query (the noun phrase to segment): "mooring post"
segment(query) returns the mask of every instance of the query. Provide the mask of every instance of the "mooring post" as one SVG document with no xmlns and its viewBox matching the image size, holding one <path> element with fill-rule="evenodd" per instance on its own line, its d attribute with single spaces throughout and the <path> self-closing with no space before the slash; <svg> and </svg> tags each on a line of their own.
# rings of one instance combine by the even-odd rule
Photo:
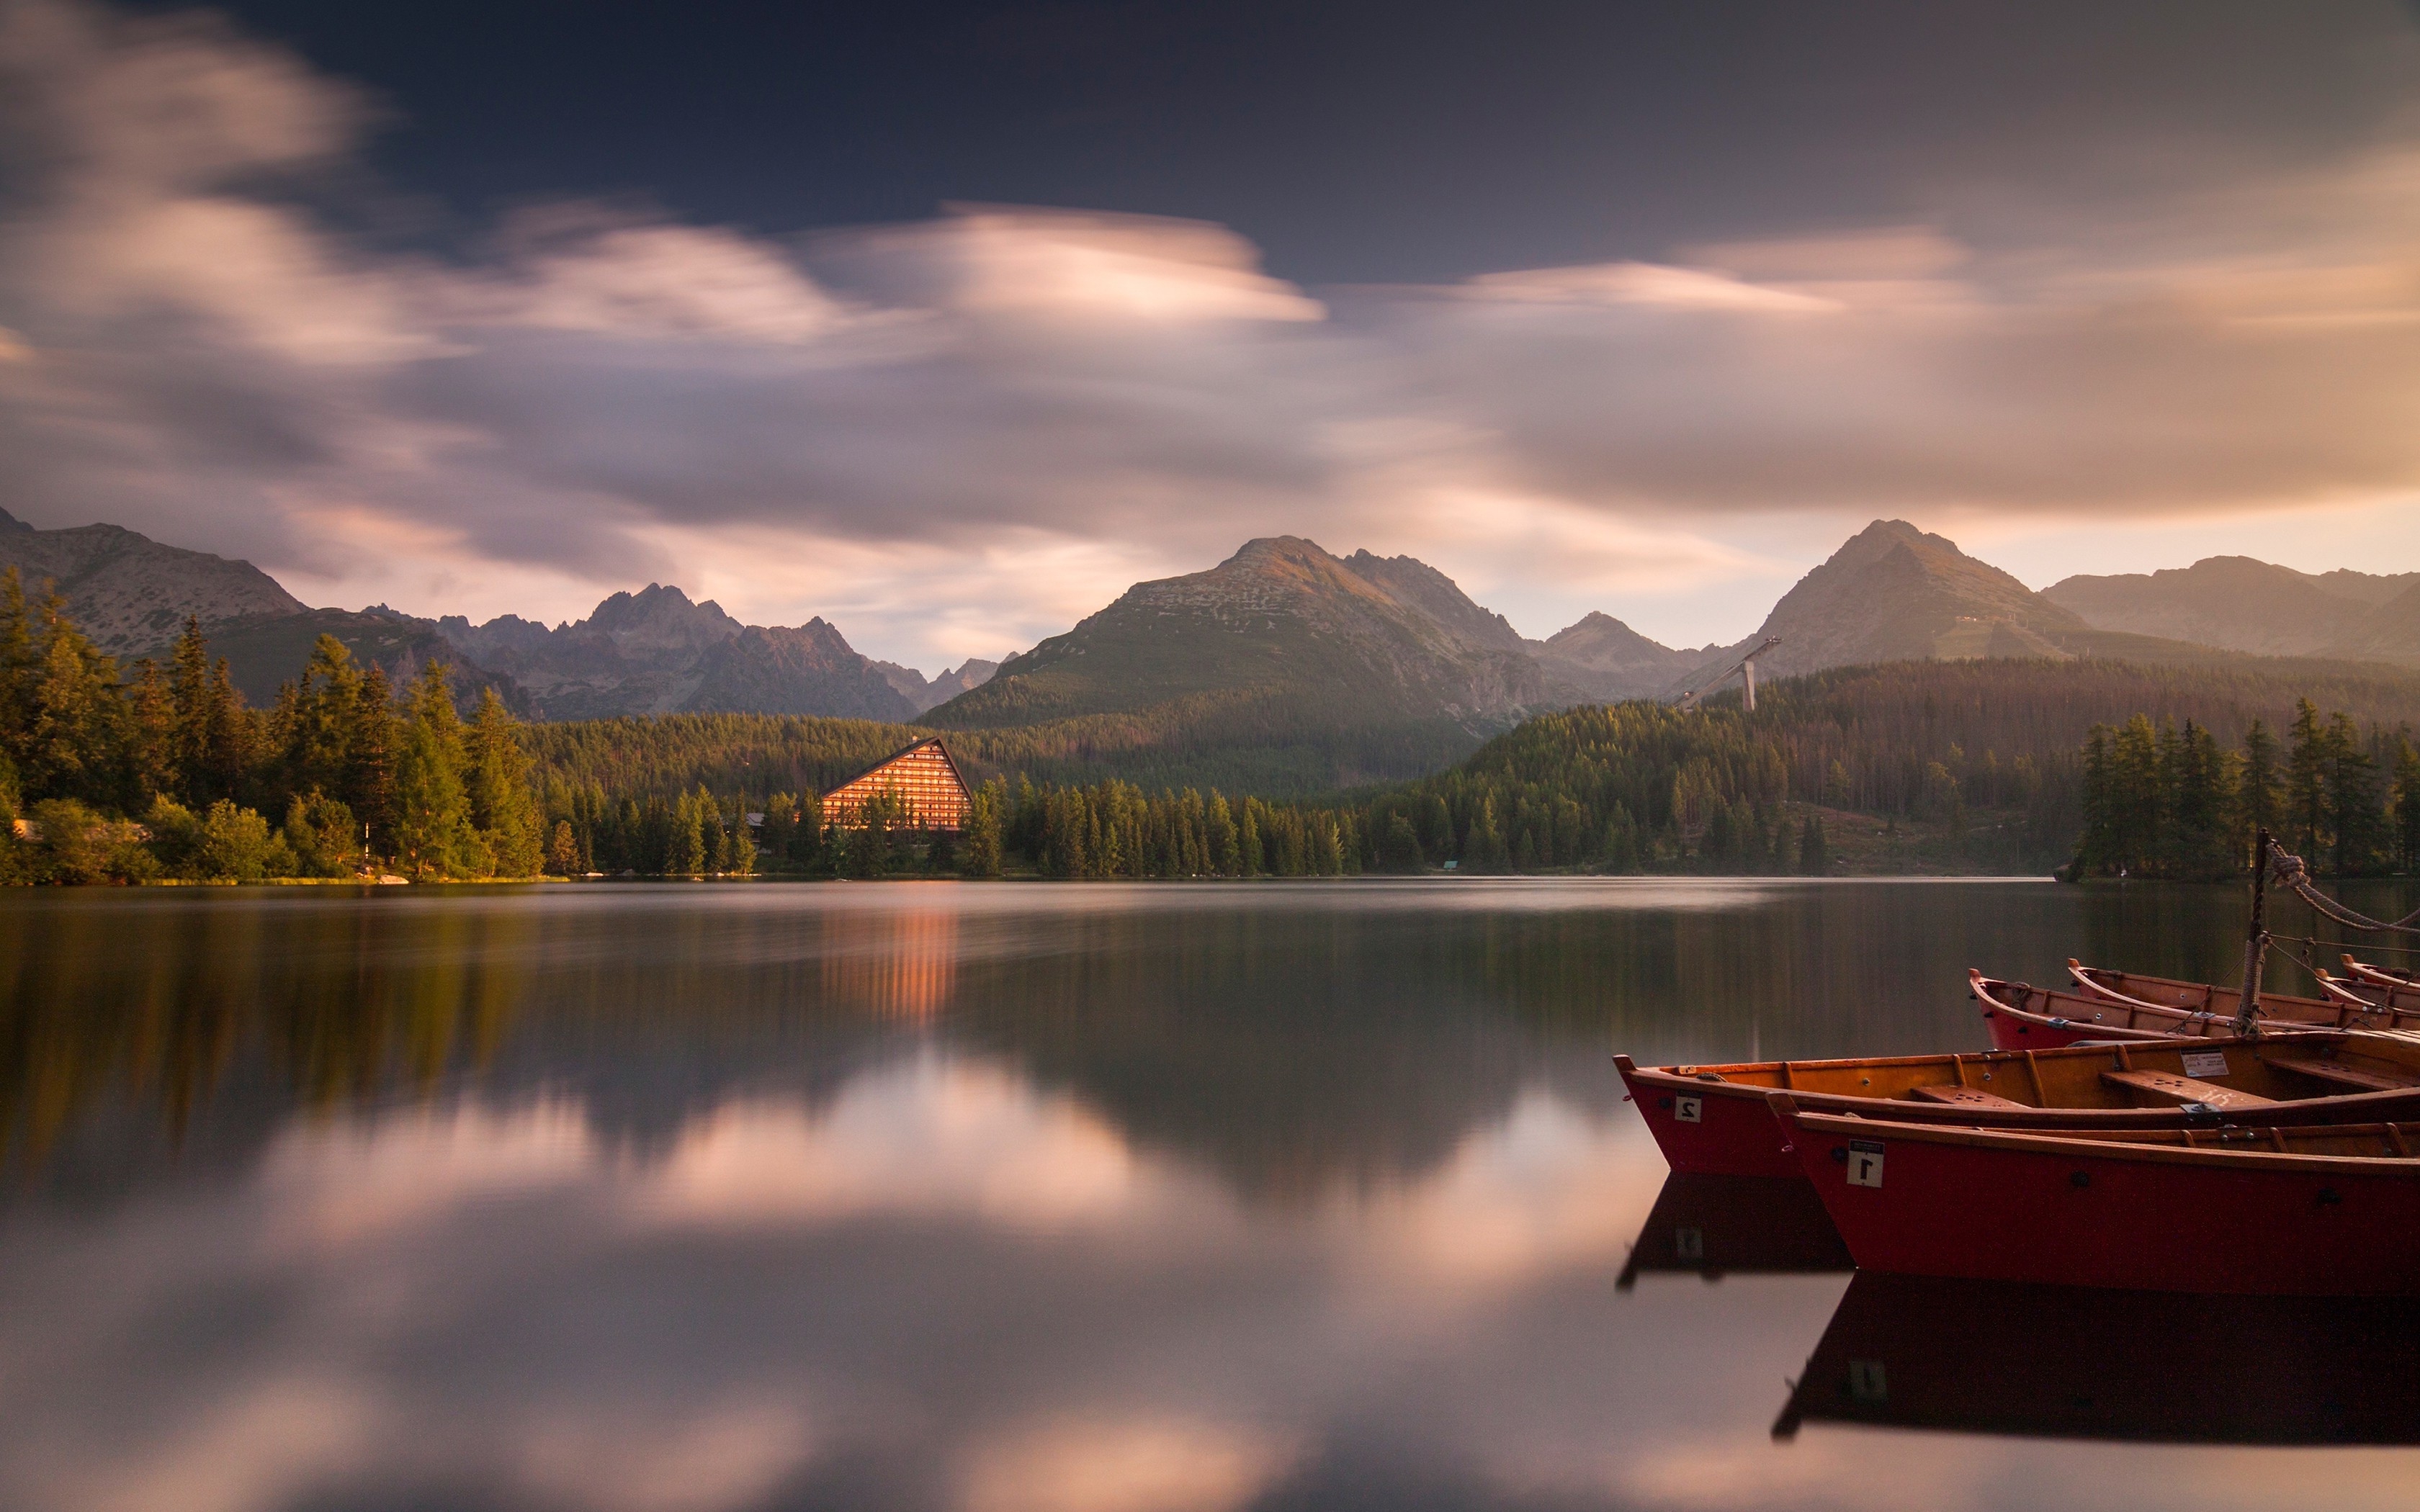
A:
<svg viewBox="0 0 2420 1512">
<path fill-rule="evenodd" d="M 2248 1035 L 2257 1011 L 2262 964 L 2268 939 L 2265 930 L 2265 883 L 2270 867 L 2271 833 L 2264 827 L 2257 829 L 2255 840 L 2255 867 L 2240 1002 L 2233 1027 L 2238 1037 Z"/>
</svg>

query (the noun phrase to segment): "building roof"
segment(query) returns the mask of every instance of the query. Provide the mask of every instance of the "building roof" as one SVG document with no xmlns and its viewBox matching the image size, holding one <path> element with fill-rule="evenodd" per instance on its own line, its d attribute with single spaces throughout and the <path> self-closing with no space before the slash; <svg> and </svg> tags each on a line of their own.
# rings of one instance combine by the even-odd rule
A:
<svg viewBox="0 0 2420 1512">
<path fill-rule="evenodd" d="M 825 791 L 826 797 L 867 777 L 927 746 L 936 747 L 961 786 L 971 792 L 971 785 L 949 750 L 940 735 L 933 735 L 921 738 L 870 764 Z"/>
</svg>

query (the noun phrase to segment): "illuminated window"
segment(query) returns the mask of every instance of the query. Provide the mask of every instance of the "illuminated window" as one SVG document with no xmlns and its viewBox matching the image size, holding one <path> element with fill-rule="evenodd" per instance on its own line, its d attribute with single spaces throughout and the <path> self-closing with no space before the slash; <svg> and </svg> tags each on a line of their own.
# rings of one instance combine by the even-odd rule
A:
<svg viewBox="0 0 2420 1512">
<path fill-rule="evenodd" d="M 822 796 L 822 808 L 827 821 L 845 828 L 862 828 L 862 806 L 886 792 L 895 795 L 906 813 L 905 827 L 922 830 L 963 831 L 970 807 L 970 792 L 961 773 L 938 736 L 926 738 L 891 757 Z"/>
</svg>

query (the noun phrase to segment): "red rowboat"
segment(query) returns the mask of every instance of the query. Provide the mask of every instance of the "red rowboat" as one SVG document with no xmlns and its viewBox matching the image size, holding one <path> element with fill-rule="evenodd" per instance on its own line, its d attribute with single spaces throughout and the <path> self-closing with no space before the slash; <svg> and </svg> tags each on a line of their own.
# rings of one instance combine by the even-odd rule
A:
<svg viewBox="0 0 2420 1512">
<path fill-rule="evenodd" d="M 2241 989 L 2085 966 L 2071 958 L 2069 971 L 2086 993 L 2117 1003 L 2157 1006 L 2233 1018 L 2241 1000 Z M 2319 978 L 2326 996 L 2317 998 L 2266 992 L 2259 994 L 2260 1017 L 2272 1023 L 2309 1023 L 2336 1027 L 2403 1028 L 2420 1026 L 2420 1009 L 2397 1022 L 2375 1003 L 2328 977 Z"/>
<path fill-rule="evenodd" d="M 2180 1010 L 2077 994 L 1990 979 L 1970 968 L 1970 994 L 1980 1005 L 1995 1046 L 2005 1049 L 2042 1049 L 2062 1047 L 2086 1041 L 2152 1041 L 2186 1036 L 2215 1039 L 2232 1038 L 2232 1014 L 2190 1014 Z"/>
<path fill-rule="evenodd" d="M 1782 1178 L 1674 1174 L 1668 1177 L 1640 1231 L 1616 1284 L 1619 1290 L 1631 1290 L 1641 1273 L 1690 1273 L 1711 1282 L 1728 1273 L 1847 1273 L 1854 1263 L 1817 1196 L 1795 1169 Z"/>
<path fill-rule="evenodd" d="M 2420 1122 L 2316 1127 L 2047 1134 L 1886 1122 L 1801 1111 L 1787 1093 L 1772 1093 L 1773 1111 L 1861 1269 L 2008 1282 L 2205 1293 L 2330 1296 L 2420 1294 Z"/>
<path fill-rule="evenodd" d="M 1984 1282 L 1863 1272 L 1853 1278 L 1772 1432 L 1788 1440 L 1807 1422 L 2131 1442 L 2264 1444 L 2420 1444 L 2420 1301 L 2378 1300 L 2350 1309 L 2329 1298 L 2237 1298 L 2220 1305 L 2225 1327 L 2212 1328 L 2213 1304 L 2192 1295 Z"/>
<path fill-rule="evenodd" d="M 2135 1041 L 2050 1050 L 1640 1068 L 1621 1055 L 1615 1061 L 1651 1132 L 1675 1173 L 1796 1177 L 1796 1158 L 1786 1151 L 1764 1101 L 1771 1090 L 1789 1089 L 1808 1111 L 1948 1125 L 2048 1129 L 2171 1129 L 2221 1122 L 2350 1123 L 2420 1117 L 2420 1041 L 2312 1031 L 2287 1036 L 2210 1041 L 2161 1035 Z"/>
</svg>

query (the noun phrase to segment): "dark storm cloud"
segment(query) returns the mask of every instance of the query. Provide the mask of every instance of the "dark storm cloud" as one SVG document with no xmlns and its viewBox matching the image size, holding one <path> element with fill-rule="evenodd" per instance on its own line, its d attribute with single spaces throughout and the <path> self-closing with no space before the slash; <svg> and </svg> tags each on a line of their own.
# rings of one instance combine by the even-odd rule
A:
<svg viewBox="0 0 2420 1512">
<path fill-rule="evenodd" d="M 2356 7 L 2293 39 L 2266 23 L 2173 39 L 2195 87 L 2152 69 L 2137 97 L 2105 80 L 2015 139 L 2040 144 L 2086 121 L 2111 131 L 2067 178 L 1993 185 L 2005 159 L 1974 131 L 2059 74 L 2034 40 L 1992 72 L 1991 108 L 1951 109 L 1943 76 L 1910 73 L 1889 111 L 1850 110 L 1841 139 L 1940 115 L 1939 138 L 1883 153 L 1937 214 L 1845 224 L 1779 212 L 1761 232 L 1663 243 L 1652 257 L 1524 266 L 1431 283 L 1305 287 L 1270 274 L 1242 235 L 1198 220 L 991 208 L 788 239 L 639 209 L 570 204 L 514 211 L 471 254 L 440 257 L 354 236 L 312 196 L 357 168 L 369 109 L 355 92 L 219 23 L 128 18 L 65 0 L 0 4 L 0 149 L 20 169 L 0 226 L 0 504 L 42 525 L 104 518 L 304 577 L 356 600 L 550 579 L 582 594 L 650 577 L 768 580 L 880 625 L 937 601 L 992 606 L 965 634 L 1002 646 L 1061 625 L 1146 570 L 1206 563 L 1246 535 L 1282 531 L 1431 553 L 1464 570 L 1515 557 L 1528 576 L 1600 584 L 1704 567 L 1730 515 L 1973 508 L 2105 519 L 2386 498 L 2420 483 L 2420 442 L 2407 423 L 2420 380 L 2420 135 L 2382 121 L 2382 100 L 2420 81 L 2420 50 Z M 1885 59 L 1950 59 L 2004 35 L 1882 8 L 1854 21 Z M 2287 74 L 2223 108 L 2195 90 L 2233 85 L 2263 36 Z M 2116 65 L 2161 40 L 2135 23 L 2086 20 Z M 1749 73 L 1771 69 L 1800 17 L 1744 40 Z M 1951 182 L 1944 140 L 1976 171 Z"/>
</svg>

